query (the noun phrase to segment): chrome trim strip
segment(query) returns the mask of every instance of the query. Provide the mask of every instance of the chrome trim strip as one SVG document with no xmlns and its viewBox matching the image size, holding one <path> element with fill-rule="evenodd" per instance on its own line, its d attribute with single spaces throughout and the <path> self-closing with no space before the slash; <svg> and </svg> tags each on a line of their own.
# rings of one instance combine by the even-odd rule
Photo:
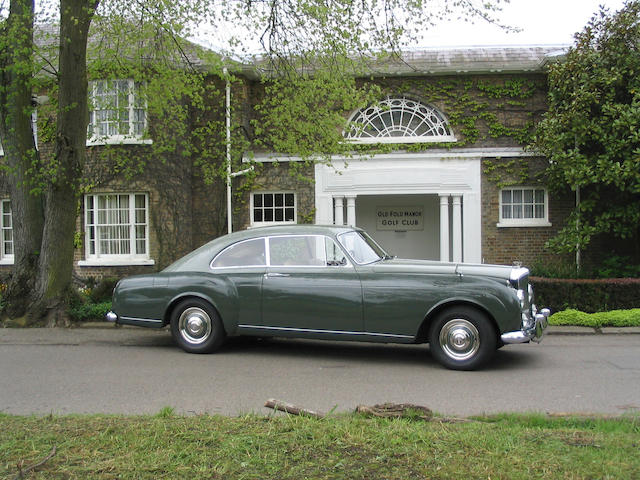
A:
<svg viewBox="0 0 640 480">
<path fill-rule="evenodd" d="M 283 331 L 295 332 L 312 333 L 342 334 L 351 335 L 374 336 L 383 337 L 402 338 L 413 339 L 414 337 L 409 335 L 387 334 L 368 332 L 340 331 L 332 330 L 310 329 L 283 327 L 278 327 L 254 325 L 239 324 L 237 328 L 248 328 L 268 330 Z"/>
<path fill-rule="evenodd" d="M 126 317 L 122 316 L 121 318 L 120 316 L 120 320 L 124 320 L 141 322 L 154 323 L 160 323 L 164 322 L 162 320 L 154 319 L 148 319 L 132 317 Z"/>
</svg>

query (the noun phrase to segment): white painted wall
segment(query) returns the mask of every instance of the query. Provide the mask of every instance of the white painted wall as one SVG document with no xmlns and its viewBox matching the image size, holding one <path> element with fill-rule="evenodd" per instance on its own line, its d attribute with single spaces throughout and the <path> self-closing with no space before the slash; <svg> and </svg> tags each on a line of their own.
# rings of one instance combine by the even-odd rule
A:
<svg viewBox="0 0 640 480">
<path fill-rule="evenodd" d="M 356 198 L 356 211 L 357 225 L 367 231 L 388 253 L 404 258 L 439 260 L 439 197 L 435 195 L 361 195 Z M 408 230 L 377 230 L 377 207 L 394 207 L 410 207 L 421 206 L 423 210 L 423 229 L 414 231 Z"/>
</svg>

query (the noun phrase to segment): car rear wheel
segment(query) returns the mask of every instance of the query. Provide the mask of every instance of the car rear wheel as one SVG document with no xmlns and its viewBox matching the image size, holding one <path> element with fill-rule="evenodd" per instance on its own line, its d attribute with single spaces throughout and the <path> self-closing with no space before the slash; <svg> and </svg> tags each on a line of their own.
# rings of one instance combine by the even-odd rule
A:
<svg viewBox="0 0 640 480">
<path fill-rule="evenodd" d="M 187 299 L 180 302 L 173 311 L 171 318 L 171 330 L 173 338 L 182 349 L 190 353 L 211 353 L 221 346 L 225 338 L 225 333 L 219 316 L 208 302 L 200 299 Z"/>
<path fill-rule="evenodd" d="M 439 314 L 430 327 L 429 336 L 430 349 L 434 358 L 447 368 L 458 370 L 473 370 L 478 368 L 491 358 L 497 347 L 497 333 L 490 319 L 483 313 L 473 308 L 461 306 L 448 309 Z"/>
</svg>

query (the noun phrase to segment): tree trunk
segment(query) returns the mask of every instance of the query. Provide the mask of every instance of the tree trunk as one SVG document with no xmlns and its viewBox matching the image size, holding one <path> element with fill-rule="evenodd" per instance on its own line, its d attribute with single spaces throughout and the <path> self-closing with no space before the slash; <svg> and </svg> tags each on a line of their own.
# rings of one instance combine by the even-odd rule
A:
<svg viewBox="0 0 640 480">
<path fill-rule="evenodd" d="M 5 162 L 8 168 L 9 188 L 13 220 L 14 272 L 4 295 L 5 307 L 4 313 L 12 318 L 22 317 L 26 312 L 37 274 L 37 262 L 42 240 L 43 212 L 41 195 L 31 193 L 32 189 L 39 185 L 32 185 L 28 172 L 38 166 L 38 157 L 31 124 L 33 63 L 31 55 L 25 57 L 23 52 L 33 52 L 33 36 L 34 4 L 32 0 L 11 0 L 10 11 L 0 43 L 1 67 L 0 110 L 0 136 L 4 149 Z"/>
<path fill-rule="evenodd" d="M 79 185 L 86 155 L 86 137 L 88 118 L 87 79 L 86 56 L 88 31 L 97 1 L 77 0 L 60 0 L 61 23 L 60 34 L 59 81 L 59 99 L 57 115 L 57 132 L 55 152 L 50 166 L 53 173 L 45 193 L 45 220 L 43 229 L 42 246 L 38 264 L 38 273 L 34 298 L 29 310 L 32 317 L 45 320 L 49 326 L 66 323 L 66 312 L 72 281 L 74 247 L 73 243 L 78 209 Z"/>
</svg>

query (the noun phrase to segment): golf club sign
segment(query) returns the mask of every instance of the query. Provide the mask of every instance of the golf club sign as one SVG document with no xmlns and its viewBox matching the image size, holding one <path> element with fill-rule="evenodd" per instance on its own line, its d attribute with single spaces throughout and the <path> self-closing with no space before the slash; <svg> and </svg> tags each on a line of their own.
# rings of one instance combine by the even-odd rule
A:
<svg viewBox="0 0 640 480">
<path fill-rule="evenodd" d="M 377 230 L 382 231 L 393 231 L 424 230 L 423 210 L 423 206 L 380 206 L 376 208 Z"/>
</svg>

